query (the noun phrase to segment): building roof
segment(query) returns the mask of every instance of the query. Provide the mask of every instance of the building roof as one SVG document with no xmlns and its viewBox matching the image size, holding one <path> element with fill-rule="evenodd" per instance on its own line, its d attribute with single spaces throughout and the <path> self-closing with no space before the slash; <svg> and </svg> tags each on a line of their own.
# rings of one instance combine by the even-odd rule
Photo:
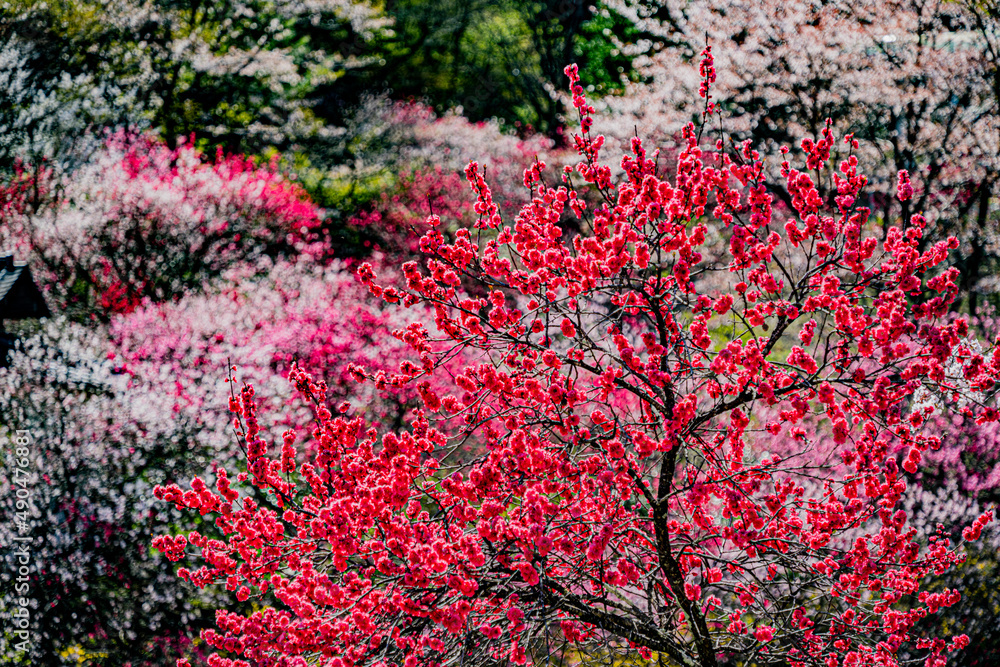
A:
<svg viewBox="0 0 1000 667">
<path fill-rule="evenodd" d="M 47 317 L 51 314 L 40 291 L 31 276 L 30 268 L 24 263 L 15 263 L 13 255 L 0 256 L 0 320 L 9 319 L 21 319 Z"/>
</svg>

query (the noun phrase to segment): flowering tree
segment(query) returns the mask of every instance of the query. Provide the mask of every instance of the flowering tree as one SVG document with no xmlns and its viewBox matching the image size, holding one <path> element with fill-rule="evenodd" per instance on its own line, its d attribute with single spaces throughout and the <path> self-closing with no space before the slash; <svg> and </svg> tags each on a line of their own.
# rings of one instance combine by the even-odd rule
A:
<svg viewBox="0 0 1000 667">
<path fill-rule="evenodd" d="M 6 225 L 0 243 L 21 244 L 39 260 L 39 277 L 66 304 L 107 313 L 131 311 L 145 297 L 157 302 L 175 298 L 188 289 L 198 289 L 236 263 L 251 264 L 265 255 L 292 254 L 314 250 L 322 220 L 321 210 L 310 202 L 301 188 L 280 174 L 274 165 L 259 165 L 251 158 L 219 152 L 212 162 L 191 144 L 172 149 L 154 136 L 119 133 L 109 136 L 99 151 L 84 165 L 65 174 L 54 175 L 51 170 L 20 174 L 9 189 L 11 202 L 0 211 Z"/>
<path fill-rule="evenodd" d="M 179 650 L 195 654 L 189 634 L 209 624 L 213 600 L 175 577 L 163 556 L 146 546 L 153 537 L 179 523 L 177 511 L 157 505 L 151 496 L 153 486 L 202 472 L 215 452 L 203 447 L 193 454 L 189 444 L 204 426 L 198 411 L 177 409 L 178 397 L 152 372 L 142 379 L 115 372 L 115 364 L 106 358 L 106 338 L 101 331 L 87 330 L 80 325 L 53 319 L 11 353 L 9 366 L 0 370 L 0 440 L 13 443 L 17 430 L 30 435 L 26 457 L 5 447 L 0 485 L 0 513 L 7 519 L 0 528 L 0 540 L 6 545 L 19 544 L 31 553 L 30 563 L 18 558 L 13 548 L 4 549 L 0 596 L 4 609 L 15 609 L 19 597 L 30 600 L 29 617 L 30 649 L 25 653 L 10 633 L 0 643 L 0 658 L 8 665 L 116 664 L 149 667 L 168 664 L 167 657 Z"/>
<path fill-rule="evenodd" d="M 307 425 L 311 419 L 310 410 L 293 411 L 293 392 L 285 379 L 294 361 L 313 371 L 327 383 L 329 407 L 346 403 L 374 422 L 395 425 L 420 401 L 415 386 L 371 386 L 359 392 L 351 378 L 350 363 L 362 363 L 372 372 L 392 372 L 405 360 L 418 360 L 403 341 L 392 339 L 392 331 L 406 325 L 405 313 L 386 309 L 339 260 L 322 267 L 304 258 L 296 262 L 279 262 L 261 275 L 251 275 L 257 267 L 232 269 L 213 289 L 168 304 L 146 304 L 125 316 L 115 317 L 110 324 L 110 345 L 118 372 L 146 381 L 155 381 L 163 391 L 175 395 L 184 410 L 202 418 L 201 432 L 192 437 L 192 447 L 222 446 L 230 454 L 236 454 L 225 394 L 232 365 L 237 365 L 239 378 L 256 383 L 258 399 L 267 402 L 268 410 L 285 410 L 286 425 Z M 383 269 L 391 275 L 391 265 Z"/>
<path fill-rule="evenodd" d="M 957 240 L 942 240 L 919 250 L 926 220 L 914 214 L 886 231 L 871 229 L 852 136 L 838 161 L 831 129 L 802 142 L 808 170 L 835 184 L 835 202 L 820 197 L 813 177 L 784 160 L 780 171 L 795 212 L 779 222 L 763 178 L 764 165 L 749 143 L 705 152 L 695 126 L 687 126 L 674 180 L 661 178 L 638 137 L 621 165 L 625 179 L 613 183 L 575 67 L 567 69 L 582 128 L 573 138 L 582 160 L 575 171 L 602 203 L 589 206 L 567 168 L 560 187 L 545 185 L 541 162 L 523 173 L 534 196 L 511 225 L 505 224 L 477 164 L 467 167 L 479 219 L 447 241 L 433 216 L 420 244 L 427 262 L 404 264 L 405 285 L 381 285 L 368 264 L 358 272 L 371 291 L 391 304 L 432 306 L 435 324 L 415 322 L 395 333 L 421 356 L 390 375 L 351 368 L 357 380 L 415 384 L 424 402 L 406 429 L 384 432 L 324 406 L 325 384 L 294 367 L 290 381 L 313 406 L 317 425 L 304 439 L 290 430 L 271 454 L 250 385 L 234 392 L 230 406 L 247 453 L 247 468 L 233 479 L 220 467 L 213 484 L 197 477 L 186 492 L 174 484 L 155 490 L 161 499 L 215 518 L 215 532 L 158 537 L 154 544 L 173 560 L 196 555 L 202 564 L 178 575 L 202 587 L 218 582 L 258 608 L 247 616 L 221 609 L 204 640 L 232 657 L 213 656 L 212 665 L 405 665 L 528 660 L 533 654 L 596 655 L 635 650 L 674 664 L 708 667 L 736 654 L 745 662 L 783 662 L 793 665 L 893 665 L 907 641 L 933 667 L 968 638 L 913 637 L 916 622 L 961 598 L 956 590 L 925 591 L 923 580 L 963 559 L 942 531 L 927 535 L 908 525 L 903 503 L 924 453 L 939 442 L 927 419 L 938 413 L 992 424 L 1000 415 L 993 404 L 1000 354 L 975 348 L 965 320 L 946 317 L 957 292 L 956 270 L 942 266 Z M 799 460 L 811 444 L 806 419 L 827 423 L 844 467 L 835 474 L 818 475 Z M 451 394 L 427 384 L 455 352 L 465 348 L 484 357 L 450 376 Z M 767 453 L 767 441 L 785 432 L 801 441 L 798 452 Z M 702 61 L 704 114 L 711 113 L 712 58 L 707 50 Z M 977 540 L 993 514 L 986 511 L 963 530 L 963 540 Z M 482 452 L 457 456 L 455 447 L 473 435 L 483 443 Z M 906 172 L 899 174 L 899 199 L 912 196 Z M 580 234 L 565 233 L 571 217 Z"/>
</svg>

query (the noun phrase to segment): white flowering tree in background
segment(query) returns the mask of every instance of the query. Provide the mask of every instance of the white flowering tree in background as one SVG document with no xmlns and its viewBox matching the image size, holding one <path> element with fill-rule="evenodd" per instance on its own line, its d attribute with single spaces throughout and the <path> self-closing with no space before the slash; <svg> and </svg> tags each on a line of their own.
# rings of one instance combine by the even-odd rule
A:
<svg viewBox="0 0 1000 667">
<path fill-rule="evenodd" d="M 7 634 L 0 646 L 0 662 L 7 664 L 166 664 L 165 655 L 179 647 L 191 647 L 184 624 L 203 625 L 211 620 L 191 588 L 174 583 L 160 556 L 136 545 L 177 519 L 172 512 L 149 502 L 152 486 L 203 467 L 204 455 L 190 452 L 190 439 L 204 427 L 190 412 L 173 410 L 176 398 L 156 381 L 115 374 L 113 363 L 100 357 L 107 347 L 102 332 L 54 320 L 38 335 L 23 341 L 22 351 L 11 354 L 11 367 L 0 369 L 0 440 L 11 443 L 15 429 L 30 433 L 29 455 L 16 484 L 14 454 L 5 448 L 3 472 L 0 476 L 0 513 L 7 519 L 0 526 L 0 541 L 11 546 L 14 537 L 26 538 L 31 560 L 26 592 L 13 587 L 18 563 L 12 549 L 4 549 L 0 579 L 4 609 L 13 609 L 18 595 L 30 598 L 30 652 L 23 654 Z M 23 523 L 15 522 L 17 489 L 28 489 L 30 508 Z"/>
</svg>

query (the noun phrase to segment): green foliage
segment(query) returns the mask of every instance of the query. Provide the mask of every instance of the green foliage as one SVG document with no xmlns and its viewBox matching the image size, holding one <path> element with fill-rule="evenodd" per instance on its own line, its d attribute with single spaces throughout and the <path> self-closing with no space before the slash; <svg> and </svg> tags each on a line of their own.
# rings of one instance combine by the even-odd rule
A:
<svg viewBox="0 0 1000 667">
<path fill-rule="evenodd" d="M 330 104 L 349 104 L 364 92 L 382 88 L 398 99 L 424 99 L 439 110 L 460 107 L 464 115 L 474 121 L 496 118 L 524 132 L 530 128 L 554 135 L 562 109 L 555 93 L 565 88 L 564 66 L 576 62 L 597 92 L 612 93 L 623 90 L 623 81 L 639 77 L 632 65 L 633 56 L 654 43 L 642 41 L 644 35 L 629 21 L 599 2 L 596 8 L 584 0 L 536 1 L 514 0 L 444 0 L 436 3 L 425 0 L 404 0 L 386 3 L 385 11 L 394 21 L 394 31 L 383 41 L 380 67 L 349 72 L 331 95 Z"/>
</svg>

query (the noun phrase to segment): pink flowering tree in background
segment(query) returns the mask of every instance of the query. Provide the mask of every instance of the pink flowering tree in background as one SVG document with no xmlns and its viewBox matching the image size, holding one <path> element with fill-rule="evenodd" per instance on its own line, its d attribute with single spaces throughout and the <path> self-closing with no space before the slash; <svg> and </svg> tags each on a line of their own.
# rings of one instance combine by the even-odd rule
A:
<svg viewBox="0 0 1000 667">
<path fill-rule="evenodd" d="M 46 172 L 34 177 L 42 182 L 31 186 L 44 192 L 42 197 L 22 195 L 22 205 L 6 207 L 5 242 L 29 247 L 39 280 L 43 281 L 63 307 L 74 306 L 102 314 L 130 311 L 145 297 L 159 303 L 176 297 L 191 289 L 197 290 L 235 263 L 252 263 L 261 257 L 308 252 L 317 247 L 322 214 L 297 185 L 278 173 L 275 165 L 261 165 L 248 157 L 218 153 L 212 161 L 188 143 L 173 149 L 151 135 L 131 135 L 120 132 L 108 137 L 95 155 L 82 166 L 62 176 Z"/>
<path fill-rule="evenodd" d="M 48 475 L 36 480 L 38 509 L 31 538 L 46 542 L 39 555 L 47 565 L 32 574 L 32 592 L 41 592 L 32 630 L 44 643 L 20 659 L 40 664 L 79 659 L 150 665 L 173 663 L 164 656 L 187 649 L 211 606 L 191 585 L 173 578 L 161 555 L 147 548 L 153 535 L 175 529 L 176 514 L 149 508 L 152 485 L 179 481 L 212 470 L 238 453 L 227 408 L 225 381 L 235 363 L 240 377 L 254 381 L 271 408 L 288 414 L 275 433 L 305 422 L 311 413 L 296 403 L 284 376 L 295 359 L 329 381 L 328 404 L 395 428 L 420 399 L 419 387 L 386 380 L 367 392 L 356 392 L 348 365 L 362 360 L 371 371 L 392 371 L 406 358 L 419 359 L 390 332 L 405 325 L 405 314 L 388 310 L 354 277 L 350 259 L 329 261 L 324 214 L 291 179 L 246 158 L 216 154 L 214 161 L 185 143 L 173 151 L 152 136 L 112 136 L 75 171 L 59 174 L 44 164 L 22 164 L 0 194 L 0 247 L 31 263 L 54 309 L 93 320 L 87 328 L 62 322 L 13 324 L 21 339 L 7 369 L 0 369 L 5 394 L 0 405 L 0 425 L 30 430 L 39 440 L 37 467 Z M 469 136 L 488 137 L 506 150 L 519 142 L 504 142 L 494 128 L 483 125 Z M 380 222 L 379 236 L 405 238 L 408 233 Z M 421 200 L 404 190 L 403 207 L 420 207 Z M 3 478 L 7 498 L 14 502 L 10 477 Z M 407 154 L 415 166 L 419 147 L 411 144 Z M 0 650 L 11 661 L 19 657 L 5 644 Z M 395 256 L 379 271 L 391 274 Z M 460 177 L 439 172 L 450 184 Z M 471 210 L 468 197 L 455 204 Z"/>
<path fill-rule="evenodd" d="M 965 319 L 950 317 L 959 272 L 945 263 L 956 239 L 923 243 L 926 219 L 917 213 L 888 226 L 871 218 L 853 136 L 839 142 L 830 128 L 803 142 L 804 168 L 781 162 L 781 187 L 790 194 L 790 213 L 776 216 L 763 162 L 749 143 L 703 148 L 709 129 L 687 126 L 673 179 L 659 177 L 656 160 L 635 137 L 618 183 L 599 156 L 605 137 L 593 134 L 593 112 L 571 66 L 573 104 L 582 117 L 573 141 L 583 161 L 563 172 L 563 185 L 549 185 L 541 162 L 523 172 L 534 198 L 506 223 L 477 164 L 466 172 L 477 198 L 477 221 L 446 239 L 435 216 L 419 244 L 426 260 L 402 265 L 404 281 L 380 281 L 369 263 L 358 274 L 374 295 L 413 312 L 417 320 L 396 334 L 420 356 L 391 375 L 353 365 L 355 380 L 415 384 L 423 403 L 404 428 L 386 429 L 326 408 L 327 385 L 294 366 L 289 377 L 300 396 L 313 405 L 315 426 L 270 441 L 253 386 L 234 387 L 230 405 L 246 454 L 246 468 L 156 489 L 158 498 L 214 520 L 214 528 L 158 538 L 154 544 L 172 560 L 186 560 L 178 576 L 201 587 L 222 584 L 253 612 L 220 609 L 204 640 L 219 651 L 211 665 L 419 665 L 605 659 L 623 652 L 678 665 L 707 667 L 729 661 L 799 665 L 896 665 L 902 655 L 919 655 L 932 667 L 969 643 L 965 635 L 919 634 L 918 623 L 962 598 L 956 589 L 929 590 L 926 582 L 964 559 L 946 531 L 917 529 L 904 509 L 924 457 L 942 443 L 931 421 L 941 415 L 988 427 L 1000 418 L 995 399 L 1000 360 L 995 347 L 979 348 Z M 828 431 L 842 465 L 811 466 L 802 456 Z M 703 54 L 702 116 L 714 113 L 709 91 L 715 73 L 708 51 Z M 976 542 L 993 517 L 987 510 L 961 529 L 961 541 Z M 783 433 L 798 439 L 798 450 L 763 453 Z M 481 356 L 454 373 L 446 364 L 463 349 Z M 455 451 L 470 437 L 483 443 L 479 451 Z M 820 181 L 837 192 L 833 201 L 819 194 Z M 912 195 L 901 177 L 899 200 Z"/>
<path fill-rule="evenodd" d="M 236 452 L 228 407 L 228 379 L 235 364 L 237 377 L 255 383 L 260 398 L 267 401 L 270 409 L 287 411 L 288 422 L 272 434 L 277 437 L 289 425 L 307 425 L 313 417 L 306 404 L 295 414 L 288 411 L 295 398 L 285 378 L 294 363 L 312 370 L 327 383 L 329 407 L 357 411 L 370 420 L 390 426 L 399 425 L 406 413 L 420 402 L 417 387 L 387 381 L 360 392 L 351 377 L 351 363 L 362 363 L 373 372 L 392 373 L 404 362 L 419 362 L 417 355 L 391 333 L 407 325 L 407 314 L 385 308 L 339 260 L 322 266 L 303 258 L 296 262 L 280 262 L 256 276 L 257 267 L 231 270 L 213 289 L 168 304 L 149 304 L 111 322 L 109 343 L 118 372 L 138 378 L 154 378 L 205 421 L 205 428 L 197 436 L 197 447 L 217 448 L 222 442 L 230 456 Z M 387 265 L 382 269 L 392 276 L 393 268 Z"/>
</svg>

